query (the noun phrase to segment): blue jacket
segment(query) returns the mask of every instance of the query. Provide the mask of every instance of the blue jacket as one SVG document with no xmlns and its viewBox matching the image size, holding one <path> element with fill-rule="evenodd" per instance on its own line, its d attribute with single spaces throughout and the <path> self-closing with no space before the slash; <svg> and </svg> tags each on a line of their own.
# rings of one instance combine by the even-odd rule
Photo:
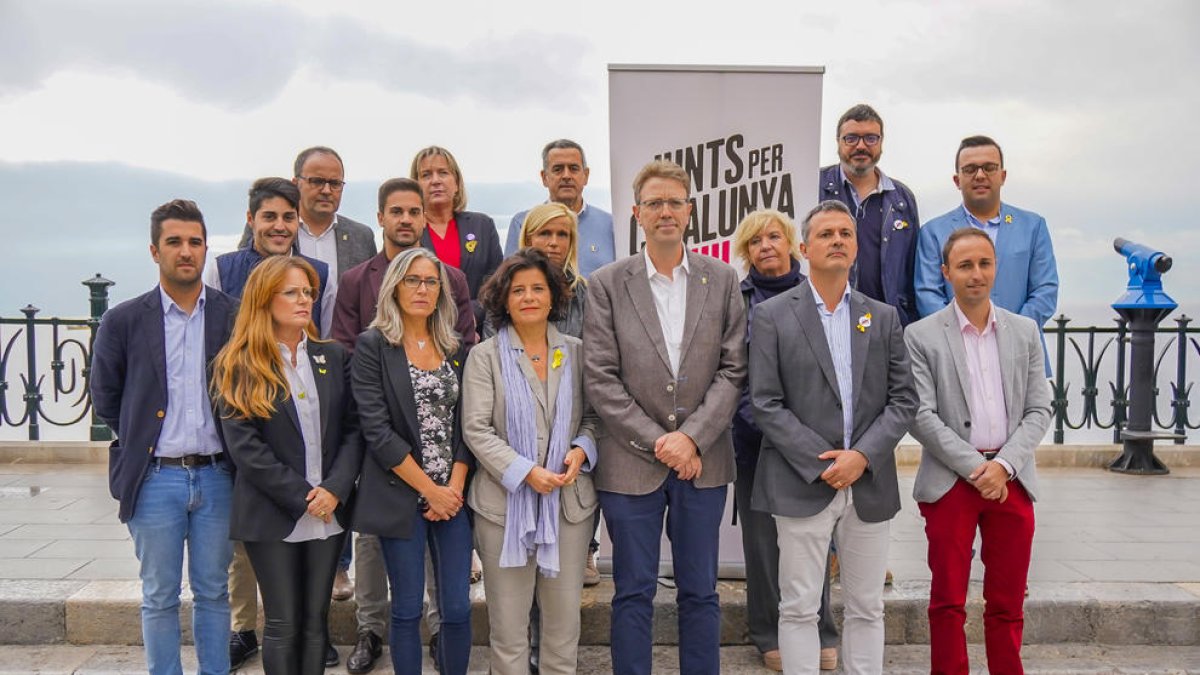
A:
<svg viewBox="0 0 1200 675">
<path fill-rule="evenodd" d="M 106 312 L 97 331 L 91 360 L 90 389 L 95 412 L 117 435 L 109 450 L 109 482 L 111 495 L 119 501 L 119 520 L 126 523 L 133 516 L 139 492 L 161 431 L 168 403 L 167 396 L 165 332 L 160 291 L 157 287 L 147 293 L 122 303 Z M 205 305 L 205 360 L 210 363 L 227 341 L 237 309 L 237 300 L 215 289 L 207 287 Z"/>
<path fill-rule="evenodd" d="M 1031 318 L 1041 329 L 1057 309 L 1059 283 L 1053 247 L 1045 219 L 1038 214 L 1001 203 L 1001 221 L 996 239 L 996 275 L 991 297 L 995 305 L 1014 313 Z M 953 297 L 953 290 L 942 274 L 942 248 L 953 230 L 971 226 L 962 205 L 924 224 L 918 238 L 916 276 L 917 308 L 923 318 L 947 306 Z M 1049 373 L 1049 360 L 1047 355 L 1047 373 Z"/>
<path fill-rule="evenodd" d="M 246 283 L 251 272 L 264 258 L 252 246 L 217 256 L 216 261 L 220 286 L 223 292 L 236 298 L 241 298 Z M 318 274 L 320 289 L 313 301 L 312 320 L 320 329 L 322 300 L 327 288 L 329 266 L 322 261 L 300 254 L 293 249 L 293 254 L 311 264 Z"/>
<path fill-rule="evenodd" d="M 882 263 L 881 277 L 885 298 L 879 299 L 897 308 L 902 325 L 907 325 L 919 318 L 913 283 L 919 225 L 920 221 L 915 197 L 910 189 L 900 181 L 890 177 L 895 189 L 882 192 L 883 210 L 880 259 Z M 819 200 L 837 200 L 847 205 L 852 214 L 856 212 L 854 197 L 843 188 L 842 179 L 838 163 L 821 169 L 820 173 Z M 857 266 L 852 272 L 851 283 L 856 289 Z"/>
</svg>

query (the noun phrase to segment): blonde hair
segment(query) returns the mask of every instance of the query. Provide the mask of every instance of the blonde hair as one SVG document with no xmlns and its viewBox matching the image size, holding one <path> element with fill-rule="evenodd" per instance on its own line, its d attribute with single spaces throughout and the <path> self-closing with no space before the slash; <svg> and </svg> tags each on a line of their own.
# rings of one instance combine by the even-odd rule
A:
<svg viewBox="0 0 1200 675">
<path fill-rule="evenodd" d="M 689 174 L 680 166 L 674 162 L 666 159 L 659 159 L 650 162 L 641 168 L 635 177 L 633 184 L 634 196 L 634 204 L 640 204 L 641 198 L 641 189 L 647 181 L 653 178 L 660 178 L 679 182 L 685 189 L 686 194 L 690 197 L 691 184 Z"/>
<path fill-rule="evenodd" d="M 454 329 L 458 314 L 456 305 L 451 294 L 449 277 L 444 265 L 433 252 L 419 246 L 400 253 L 391 262 L 386 271 L 379 291 L 376 315 L 368 328 L 376 328 L 391 345 L 401 347 L 404 332 L 403 311 L 396 296 L 396 290 L 414 262 L 419 259 L 426 259 L 435 265 L 440 281 L 437 300 L 433 312 L 427 320 L 432 341 L 444 358 L 456 354 L 461 340 Z"/>
<path fill-rule="evenodd" d="M 533 235 L 547 225 L 551 221 L 561 217 L 566 217 L 569 221 L 570 243 L 565 262 L 562 267 L 565 274 L 571 279 L 569 286 L 574 292 L 581 284 L 586 284 L 586 280 L 579 271 L 578 256 L 579 237 L 578 226 L 578 218 L 572 209 L 563 204 L 556 202 L 550 202 L 533 207 L 527 214 L 523 222 L 520 237 L 521 247 L 531 247 Z"/>
<path fill-rule="evenodd" d="M 749 257 L 749 246 L 752 239 L 760 235 L 771 223 L 778 223 L 787 242 L 789 256 L 795 258 L 798 251 L 797 231 L 794 222 L 785 214 L 777 210 L 769 209 L 761 209 L 749 213 L 738 225 L 734 233 L 733 244 L 734 253 L 740 258 L 748 269 L 752 266 Z"/>
<path fill-rule="evenodd" d="M 461 170 L 456 160 L 449 150 L 435 145 L 421 149 L 413 158 L 410 168 L 410 179 L 419 181 L 420 162 L 433 157 L 443 157 L 446 161 L 455 178 L 457 186 L 457 191 L 453 199 L 452 209 L 455 214 L 465 210 L 467 205 L 467 190 L 463 179 Z"/>
<path fill-rule="evenodd" d="M 231 408 L 233 417 L 242 419 L 271 417 L 276 411 L 275 402 L 290 398 L 290 389 L 284 374 L 282 357 L 275 334 L 271 305 L 289 270 L 298 269 L 304 273 L 317 298 L 321 289 L 317 271 L 301 257 L 281 255 L 268 257 L 251 272 L 245 286 L 231 336 L 214 360 L 211 390 L 213 398 Z M 311 317 L 305 331 L 309 340 L 320 341 Z"/>
</svg>

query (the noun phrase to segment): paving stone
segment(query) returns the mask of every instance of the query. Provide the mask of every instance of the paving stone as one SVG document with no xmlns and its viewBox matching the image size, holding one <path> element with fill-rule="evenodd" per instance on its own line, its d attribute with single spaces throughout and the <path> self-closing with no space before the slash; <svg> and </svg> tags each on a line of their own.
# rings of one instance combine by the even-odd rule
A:
<svg viewBox="0 0 1200 675">
<path fill-rule="evenodd" d="M 68 597 L 82 588 L 84 583 L 75 581 L 53 581 L 0 579 L 0 644 L 56 644 L 66 640 L 66 625 L 65 602 Z"/>
<path fill-rule="evenodd" d="M 36 551 L 32 557 L 41 558 L 73 558 L 86 557 L 104 559 L 132 559 L 137 560 L 132 540 L 66 540 L 60 539 Z M 3 550 L 4 540 L 0 540 L 0 550 Z M 137 575 L 137 569 L 135 565 L 133 575 Z"/>
</svg>

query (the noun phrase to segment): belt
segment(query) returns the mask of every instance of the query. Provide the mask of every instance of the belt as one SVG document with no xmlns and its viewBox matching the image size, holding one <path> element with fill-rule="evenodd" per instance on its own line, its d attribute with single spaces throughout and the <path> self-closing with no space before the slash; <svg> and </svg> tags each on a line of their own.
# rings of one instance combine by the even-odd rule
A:
<svg viewBox="0 0 1200 675">
<path fill-rule="evenodd" d="M 998 454 L 1000 449 L 979 449 L 980 454 L 987 460 L 994 460 Z"/>
<path fill-rule="evenodd" d="M 187 468 L 205 466 L 217 463 L 224 460 L 225 456 L 223 452 L 213 454 L 191 454 L 180 457 L 156 457 L 155 461 L 161 465 L 178 466 Z"/>
</svg>

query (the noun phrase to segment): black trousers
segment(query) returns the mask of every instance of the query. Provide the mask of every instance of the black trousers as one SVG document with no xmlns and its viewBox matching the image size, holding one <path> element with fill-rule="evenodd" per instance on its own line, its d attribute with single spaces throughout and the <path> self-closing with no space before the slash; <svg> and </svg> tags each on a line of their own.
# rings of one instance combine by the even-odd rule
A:
<svg viewBox="0 0 1200 675">
<path fill-rule="evenodd" d="M 267 675 L 319 675 L 324 672 L 327 619 L 335 570 L 345 537 L 345 533 L 326 539 L 295 543 L 279 542 L 243 542 L 258 579 L 264 607 L 265 621 L 262 655 L 264 670 Z"/>
</svg>

